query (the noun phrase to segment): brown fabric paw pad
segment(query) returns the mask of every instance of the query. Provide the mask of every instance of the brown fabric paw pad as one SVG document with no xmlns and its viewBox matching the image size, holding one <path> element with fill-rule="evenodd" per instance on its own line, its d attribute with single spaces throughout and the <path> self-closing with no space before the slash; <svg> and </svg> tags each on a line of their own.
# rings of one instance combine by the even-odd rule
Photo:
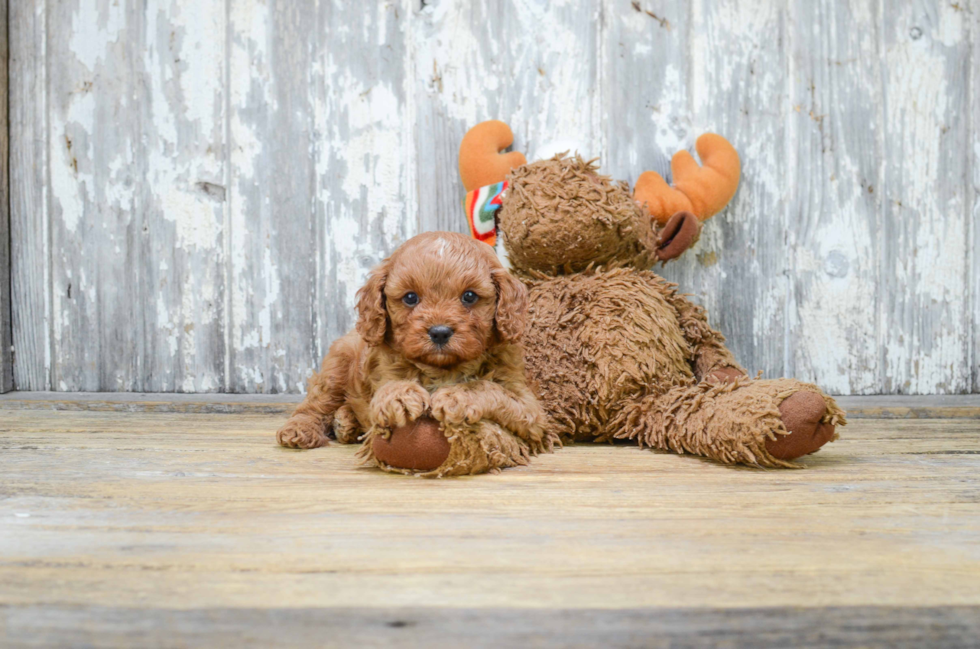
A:
<svg viewBox="0 0 980 649">
<path fill-rule="evenodd" d="M 790 433 L 789 435 L 779 435 L 774 439 L 767 439 L 766 448 L 773 457 L 786 461 L 792 460 L 814 452 L 834 438 L 835 426 L 831 423 L 820 423 L 827 411 L 826 401 L 819 393 L 804 391 L 790 395 L 778 406 L 783 424 Z"/>
<path fill-rule="evenodd" d="M 371 441 L 373 453 L 377 459 L 390 467 L 415 471 L 432 471 L 442 465 L 450 454 L 450 444 L 440 426 L 439 422 L 429 417 L 422 417 L 410 423 L 393 429 L 387 440 L 380 435 L 375 435 Z"/>
</svg>

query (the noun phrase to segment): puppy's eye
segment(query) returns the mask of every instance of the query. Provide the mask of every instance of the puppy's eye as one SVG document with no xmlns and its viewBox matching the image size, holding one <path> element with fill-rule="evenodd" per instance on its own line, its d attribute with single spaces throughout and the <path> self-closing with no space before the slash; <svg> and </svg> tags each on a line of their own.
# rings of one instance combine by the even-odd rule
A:
<svg viewBox="0 0 980 649">
<path fill-rule="evenodd" d="M 473 305 L 478 301 L 479 297 L 476 293 L 470 290 L 467 290 L 462 294 L 461 299 L 462 302 L 467 305 Z"/>
<path fill-rule="evenodd" d="M 415 292 L 410 292 L 403 295 L 402 301 L 406 306 L 413 307 L 419 303 L 419 297 Z"/>
</svg>

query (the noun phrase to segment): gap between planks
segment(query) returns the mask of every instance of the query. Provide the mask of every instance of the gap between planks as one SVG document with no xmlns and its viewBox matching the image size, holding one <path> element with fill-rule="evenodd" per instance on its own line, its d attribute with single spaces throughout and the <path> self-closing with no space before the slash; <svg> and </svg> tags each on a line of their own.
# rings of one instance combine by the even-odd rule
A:
<svg viewBox="0 0 980 649">
<path fill-rule="evenodd" d="M 0 410 L 38 410 L 116 412 L 140 412 L 222 414 L 289 414 L 302 398 L 300 394 L 213 394 L 132 393 L 12 392 L 0 395 Z M 875 418 L 880 419 L 980 419 L 980 394 L 964 395 L 913 395 L 849 396 L 835 397 L 851 419 Z"/>
</svg>

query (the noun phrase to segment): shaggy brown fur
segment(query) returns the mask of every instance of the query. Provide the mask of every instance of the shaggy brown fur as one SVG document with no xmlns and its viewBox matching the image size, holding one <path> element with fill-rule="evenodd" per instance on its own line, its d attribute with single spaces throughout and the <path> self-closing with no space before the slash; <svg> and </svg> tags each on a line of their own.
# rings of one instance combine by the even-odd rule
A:
<svg viewBox="0 0 980 649">
<path fill-rule="evenodd" d="M 724 344 L 724 337 L 710 327 L 702 309 L 677 292 L 676 287 L 647 269 L 655 258 L 666 259 L 664 237 L 690 225 L 675 219 L 661 231 L 631 197 L 627 187 L 597 174 L 594 161 L 560 156 L 513 169 L 498 223 L 513 269 L 530 287 L 529 328 L 524 341 L 529 379 L 538 389 L 550 430 L 569 440 L 636 439 L 641 445 L 710 457 L 722 462 L 767 466 L 794 466 L 790 447 L 808 452 L 836 435 L 832 427 L 845 423 L 842 410 L 816 387 L 789 379 L 750 381 Z M 809 434 L 819 426 L 822 442 L 778 446 L 774 441 L 790 434 L 782 419 L 783 410 L 801 414 L 793 419 Z M 812 399 L 797 393 L 818 393 L 826 406 L 813 408 Z M 696 231 L 681 246 L 687 249 L 696 239 Z"/>
<path fill-rule="evenodd" d="M 373 271 L 359 294 L 357 328 L 332 344 L 319 373 L 311 377 L 306 398 L 276 435 L 280 445 L 296 448 L 312 448 L 326 444 L 331 431 L 336 440 L 346 443 L 367 439 L 359 455 L 387 471 L 414 472 L 385 464 L 374 456 L 370 442 L 374 435 L 387 436 L 390 431 L 428 414 L 440 423 L 451 444 L 449 457 L 437 469 L 422 473 L 429 477 L 483 472 L 526 463 L 531 455 L 551 449 L 554 439 L 544 433 L 542 410 L 525 381 L 523 353 L 518 343 L 526 323 L 526 288 L 504 269 L 489 246 L 455 233 L 426 233 L 409 240 Z M 454 331 L 448 341 L 440 347 L 429 333 L 434 326 L 448 326 Z M 460 298 L 468 290 L 478 295 L 474 304 L 467 304 Z M 405 299 L 410 292 L 418 298 Z"/>
<path fill-rule="evenodd" d="M 595 160 L 586 161 L 577 155 L 570 158 L 558 157 L 515 168 L 510 175 L 510 188 L 500 211 L 500 230 L 505 233 L 508 255 L 516 270 L 537 270 L 550 273 L 580 271 L 593 264 L 628 263 L 649 267 L 657 258 L 655 254 L 657 239 L 650 220 L 641 218 L 641 211 L 624 184 L 611 182 L 609 178 L 598 174 Z"/>
</svg>

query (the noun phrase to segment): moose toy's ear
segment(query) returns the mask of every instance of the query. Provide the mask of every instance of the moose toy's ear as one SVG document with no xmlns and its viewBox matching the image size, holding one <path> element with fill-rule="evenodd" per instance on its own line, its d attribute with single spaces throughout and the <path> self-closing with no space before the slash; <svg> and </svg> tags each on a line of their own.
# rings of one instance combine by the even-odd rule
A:
<svg viewBox="0 0 980 649">
<path fill-rule="evenodd" d="M 470 129 L 462 139 L 459 150 L 459 169 L 461 180 L 468 193 L 485 186 L 503 182 L 511 169 L 526 164 L 525 156 L 519 152 L 501 153 L 513 143 L 513 134 L 509 126 L 502 121 L 490 120 L 478 124 Z"/>
<path fill-rule="evenodd" d="M 691 212 L 678 212 L 671 217 L 660 233 L 656 253 L 659 260 L 665 262 L 678 257 L 696 243 L 700 235 L 701 223 Z"/>
<path fill-rule="evenodd" d="M 708 133 L 700 136 L 695 145 L 703 164 L 700 168 L 688 151 L 676 152 L 671 163 L 673 186 L 668 185 L 660 175 L 651 171 L 644 172 L 637 181 L 634 190 L 634 199 L 646 208 L 652 217 L 661 225 L 665 225 L 678 212 L 691 212 L 702 222 L 722 210 L 733 197 L 738 187 L 740 176 L 740 162 L 737 152 L 725 138 L 715 134 Z"/>
<path fill-rule="evenodd" d="M 356 325 L 356 329 L 364 341 L 373 347 L 381 344 L 384 340 L 387 328 L 387 314 L 385 306 L 384 290 L 389 268 L 389 260 L 386 260 L 372 270 L 365 285 L 357 293 L 357 305 L 358 319 Z"/>
</svg>

